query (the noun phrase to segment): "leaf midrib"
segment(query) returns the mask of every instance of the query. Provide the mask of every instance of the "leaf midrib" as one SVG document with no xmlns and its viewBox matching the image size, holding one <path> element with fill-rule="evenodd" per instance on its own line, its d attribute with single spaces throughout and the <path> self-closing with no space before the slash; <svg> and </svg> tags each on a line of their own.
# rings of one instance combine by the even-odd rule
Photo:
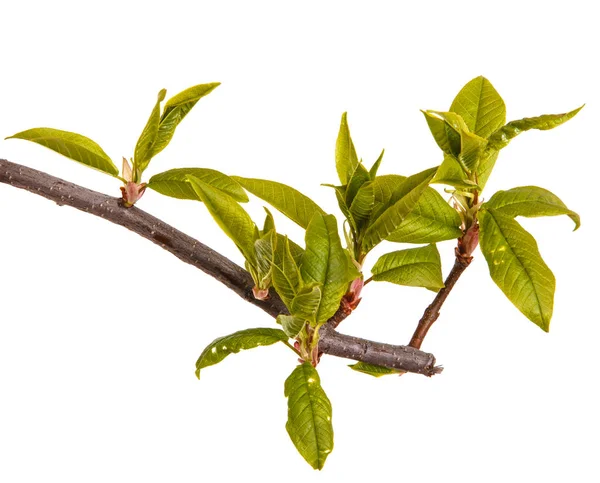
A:
<svg viewBox="0 0 600 483">
<path fill-rule="evenodd" d="M 542 323 L 546 326 L 548 322 L 545 318 L 538 292 L 530 273 L 526 266 L 521 260 L 508 241 L 500 225 L 497 220 L 492 211 L 487 210 L 490 215 L 493 219 L 497 227 L 499 232 L 506 243 L 508 248 L 519 263 L 527 275 L 529 282 L 533 288 L 534 293 L 536 298 L 537 306 Z"/>
</svg>

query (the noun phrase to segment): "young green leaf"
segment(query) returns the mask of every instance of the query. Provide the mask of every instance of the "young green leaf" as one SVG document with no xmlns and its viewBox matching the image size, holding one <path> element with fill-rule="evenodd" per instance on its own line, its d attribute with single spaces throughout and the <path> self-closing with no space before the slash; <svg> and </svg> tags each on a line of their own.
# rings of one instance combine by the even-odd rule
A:
<svg viewBox="0 0 600 483">
<path fill-rule="evenodd" d="M 374 281 L 386 281 L 401 285 L 420 287 L 424 287 L 436 291 L 444 286 L 441 270 L 441 262 L 438 250 L 435 245 L 431 244 L 424 247 L 397 251 L 386 254 L 380 257 L 371 270 Z"/>
<path fill-rule="evenodd" d="M 458 157 L 458 161 L 466 172 L 470 174 L 477 169 L 480 160 L 484 152 L 484 150 L 487 144 L 487 140 L 475 134 L 465 131 L 461 131 L 461 151 Z"/>
<path fill-rule="evenodd" d="M 470 132 L 474 133 L 486 139 L 493 132 L 503 126 L 506 121 L 506 108 L 503 100 L 489 81 L 484 76 L 479 76 L 466 84 L 456 96 L 449 110 L 460 115 L 468 127 Z"/>
<path fill-rule="evenodd" d="M 375 162 L 371 168 L 369 172 L 370 177 L 372 181 L 375 180 L 378 170 L 382 161 L 382 160 L 385 150 L 383 149 L 377 160 Z"/>
<path fill-rule="evenodd" d="M 520 216 L 529 217 L 533 217 L 566 215 L 570 217 L 575 224 L 575 231 L 580 227 L 580 218 L 578 214 L 568 208 L 556 195 L 545 189 L 533 186 L 525 186 L 523 187 L 517 187 L 509 190 L 496 192 L 484 206 L 493 208 L 502 213 L 512 217 Z"/>
<path fill-rule="evenodd" d="M 157 139 L 160 120 L 160 105 L 166 95 L 166 90 L 162 89 L 158 94 L 157 101 L 141 134 L 136 145 L 134 153 L 134 177 L 140 176 L 142 172 L 146 169 L 153 155 L 153 147 Z"/>
<path fill-rule="evenodd" d="M 267 233 L 272 230 L 275 231 L 275 224 L 274 219 L 270 211 L 265 207 L 263 207 L 266 213 L 266 215 L 265 220 L 263 225 L 262 234 Z"/>
<path fill-rule="evenodd" d="M 256 267 L 258 287 L 262 289 L 267 289 L 271 282 L 273 260 L 274 258 L 275 246 L 277 239 L 275 232 L 272 230 L 256 239 L 254 243 L 255 251 Z"/>
<path fill-rule="evenodd" d="M 316 319 L 318 323 L 327 321 L 338 309 L 342 296 L 346 293 L 349 282 L 358 277 L 358 271 L 353 267 L 349 267 L 346 253 L 342 247 L 338 232 L 336 218 L 332 215 L 322 215 L 316 212 L 307 229 L 305 237 L 306 243 L 306 248 L 300 269 L 304 282 L 308 284 L 322 284 L 322 296 Z"/>
<path fill-rule="evenodd" d="M 302 227 L 306 229 L 313 215 L 317 212 L 323 214 L 325 213 L 315 202 L 295 189 L 284 184 L 273 181 L 260 179 L 246 178 L 237 176 L 232 177 L 243 186 L 246 190 L 265 201 Z"/>
<path fill-rule="evenodd" d="M 422 111 L 435 141 L 444 153 L 454 156 L 458 156 L 460 152 L 460 133 L 468 130 L 467 126 L 462 118 L 457 114 L 453 112 L 444 112 L 428 110 Z"/>
<path fill-rule="evenodd" d="M 372 182 L 368 182 L 363 184 L 354 197 L 349 209 L 350 214 L 356 225 L 357 229 L 361 229 L 367 222 L 370 217 L 375 204 L 375 199 L 374 190 Z"/>
<path fill-rule="evenodd" d="M 256 238 L 257 228 L 248 214 L 233 198 L 221 191 L 211 186 L 200 179 L 189 175 L 186 177 L 198 196 L 205 204 L 207 208 L 217 223 L 226 234 L 231 238 L 247 260 L 251 265 L 255 265 L 255 252 L 254 243 Z"/>
<path fill-rule="evenodd" d="M 469 180 L 464 170 L 458 160 L 453 156 L 449 155 L 445 155 L 443 160 L 431 182 L 433 184 L 445 184 L 460 189 L 472 189 L 478 186 L 477 184 Z"/>
<path fill-rule="evenodd" d="M 287 431 L 293 443 L 298 451 L 309 464 L 315 469 L 322 470 L 326 459 L 333 449 L 332 406 L 321 386 L 318 371 L 307 362 L 297 366 L 285 382 L 284 394 L 288 399 L 288 420 L 286 424 Z"/>
<path fill-rule="evenodd" d="M 299 333 L 302 329 L 305 323 L 305 320 L 300 318 L 289 315 L 279 314 L 276 319 L 277 323 L 281 325 L 283 330 L 289 338 L 295 338 Z"/>
<path fill-rule="evenodd" d="M 507 146 L 512 139 L 522 132 L 533 129 L 540 130 L 547 130 L 552 129 L 566 122 L 574 117 L 584 106 L 582 106 L 572 111 L 562 114 L 545 115 L 513 121 L 508 123 L 490 135 L 489 140 L 489 149 L 499 150 Z"/>
<path fill-rule="evenodd" d="M 293 299 L 289 308 L 292 315 L 298 318 L 309 321 L 314 327 L 320 320 L 318 319 L 320 306 L 323 297 L 322 284 L 316 284 L 316 285 L 303 288 L 299 291 L 298 295 Z"/>
<path fill-rule="evenodd" d="M 480 211 L 479 217 L 480 225 L 480 245 L 489 267 L 491 277 L 512 303 L 528 318 L 545 331 L 548 331 L 553 309 L 553 302 L 555 287 L 555 280 L 554 276 L 541 257 L 535 239 L 517 222 L 507 215 L 489 207 Z"/>
<path fill-rule="evenodd" d="M 357 232 L 357 224 L 352 215 L 349 208 L 347 205 L 345 200 L 346 196 L 346 190 L 344 186 L 337 186 L 329 184 L 323 184 L 322 186 L 333 188 L 335 191 L 336 199 L 338 203 L 340 210 L 346 219 L 350 226 L 352 231 L 355 233 Z"/>
<path fill-rule="evenodd" d="M 385 240 L 401 243 L 435 243 L 440 241 L 459 238 L 462 234 L 460 215 L 432 188 L 427 188 L 416 205 L 397 229 L 388 236 Z"/>
<path fill-rule="evenodd" d="M 287 342 L 288 337 L 282 330 L 269 328 L 252 328 L 236 332 L 229 335 L 217 338 L 204 349 L 196 363 L 196 376 L 200 379 L 200 371 L 204 368 L 219 363 L 229 355 L 240 351 L 257 347 L 271 345 L 277 342 Z"/>
<path fill-rule="evenodd" d="M 499 152 L 486 150 L 483 155 L 479 163 L 477 170 L 477 185 L 481 192 L 485 186 L 494 167 L 498 157 Z"/>
<path fill-rule="evenodd" d="M 292 254 L 290 246 L 290 242 L 286 236 L 282 241 L 278 240 L 274 258 L 272 278 L 273 286 L 288 309 L 290 308 L 293 300 L 296 296 L 302 286 L 302 282 L 298 266 Z"/>
<path fill-rule="evenodd" d="M 350 133 L 347 121 L 347 113 L 343 113 L 336 143 L 335 156 L 336 164 L 336 168 L 340 181 L 342 185 L 348 185 L 352 175 L 356 170 L 359 162 L 353 142 Z"/>
<path fill-rule="evenodd" d="M 372 222 L 366 230 L 362 242 L 363 253 L 367 253 L 379 243 L 396 230 L 412 210 L 436 173 L 437 168 L 432 168 L 406 178 L 398 190 L 392 194 L 390 201 L 393 204 L 388 208 L 376 219 Z"/>
<path fill-rule="evenodd" d="M 155 175 L 150 178 L 147 186 L 152 189 L 164 195 L 179 199 L 197 200 L 201 201 L 194 189 L 187 180 L 187 176 L 190 175 L 229 195 L 235 200 L 239 202 L 248 202 L 248 197 L 239 183 L 232 178 L 216 170 L 205 168 L 176 168 Z"/>
<path fill-rule="evenodd" d="M 360 161 L 355 170 L 352 174 L 346 187 L 345 197 L 346 205 L 351 206 L 352 202 L 358 191 L 365 183 L 371 180 L 369 173 Z"/>
<path fill-rule="evenodd" d="M 376 377 L 381 377 L 386 375 L 397 374 L 401 374 L 405 372 L 398 370 L 382 366 L 362 362 L 358 362 L 347 366 L 355 371 L 359 372 Z"/>
<path fill-rule="evenodd" d="M 155 156 L 165 148 L 171 140 L 178 125 L 202 97 L 207 95 L 220 85 L 220 83 L 210 83 L 193 86 L 183 91 L 168 100 L 165 105 L 164 110 L 160 119 L 157 136 L 155 141 L 152 146 L 151 157 Z"/>
<path fill-rule="evenodd" d="M 33 128 L 16 134 L 5 139 L 21 139 L 30 141 L 39 144 L 67 157 L 73 160 L 116 177 L 120 173 L 118 169 L 111 159 L 98 144 L 86 137 L 76 133 L 50 128 Z"/>
</svg>

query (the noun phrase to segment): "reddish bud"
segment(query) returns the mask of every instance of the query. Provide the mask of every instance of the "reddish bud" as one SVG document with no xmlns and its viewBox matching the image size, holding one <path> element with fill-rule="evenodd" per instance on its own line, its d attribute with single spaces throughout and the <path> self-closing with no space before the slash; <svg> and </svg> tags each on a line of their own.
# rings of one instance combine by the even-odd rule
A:
<svg viewBox="0 0 600 483">
<path fill-rule="evenodd" d="M 267 289 L 261 289 L 256 286 L 254 286 L 252 290 L 254 295 L 255 299 L 260 300 L 265 300 L 269 298 L 269 290 Z"/>
</svg>

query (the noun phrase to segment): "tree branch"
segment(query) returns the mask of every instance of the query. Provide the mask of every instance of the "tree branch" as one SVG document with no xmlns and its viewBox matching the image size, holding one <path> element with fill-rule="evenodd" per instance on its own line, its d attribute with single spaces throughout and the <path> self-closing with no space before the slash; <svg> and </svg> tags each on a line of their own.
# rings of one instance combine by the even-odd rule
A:
<svg viewBox="0 0 600 483">
<path fill-rule="evenodd" d="M 479 227 L 476 221 L 458 241 L 458 245 L 455 250 L 455 262 L 451 270 L 444 283 L 444 287 L 437 293 L 432 303 L 428 306 L 418 324 L 409 344 L 410 347 L 420 349 L 422 343 L 430 328 L 439 317 L 442 306 L 456 283 L 462 274 L 470 264 L 472 260 L 472 254 L 478 244 Z"/>
<path fill-rule="evenodd" d="M 249 274 L 236 264 L 200 242 L 151 215 L 135 207 L 127 208 L 123 206 L 121 199 L 108 196 L 28 167 L 0 159 L 0 182 L 42 196 L 55 202 L 59 205 L 66 205 L 102 218 L 126 228 L 160 246 L 184 262 L 192 265 L 218 280 L 248 302 L 259 307 L 274 318 L 281 313 L 287 313 L 287 309 L 274 290 L 268 300 L 256 300 L 252 293 L 253 282 Z M 345 315 L 336 314 L 330 324 L 323 327 L 320 332 L 319 348 L 324 353 L 364 362 L 431 376 L 442 371 L 442 367 L 435 367 L 435 356 L 409 347 L 392 345 L 365 340 L 338 333 L 334 328 Z"/>
</svg>

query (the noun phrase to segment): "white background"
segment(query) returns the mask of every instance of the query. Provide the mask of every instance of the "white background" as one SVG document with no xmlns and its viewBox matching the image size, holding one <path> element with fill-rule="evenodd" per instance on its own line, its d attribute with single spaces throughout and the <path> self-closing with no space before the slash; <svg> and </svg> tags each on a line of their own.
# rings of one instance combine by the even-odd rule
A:
<svg viewBox="0 0 600 483">
<path fill-rule="evenodd" d="M 118 482 L 277 481 L 538 481 L 599 482 L 598 311 L 598 121 L 600 114 L 597 17 L 592 2 L 156 2 L 54 2 L 2 2 L 0 13 L 0 137 L 42 125 L 79 132 L 96 140 L 115 161 L 130 155 L 161 87 L 172 95 L 194 84 L 218 81 L 223 85 L 199 103 L 178 129 L 171 145 L 152 162 L 147 176 L 173 167 L 200 166 L 291 183 L 337 215 L 333 193 L 318 184 L 336 181 L 333 152 L 341 113 L 347 110 L 355 145 L 369 167 L 384 146 L 387 150 L 380 173 L 412 174 L 441 161 L 419 109 L 446 110 L 457 91 L 474 76 L 485 74 L 505 98 L 509 119 L 567 111 L 587 102 L 579 116 L 554 131 L 524 133 L 503 151 L 485 193 L 533 183 L 552 190 L 582 216 L 583 227 L 574 234 L 568 217 L 523 220 L 523 225 L 539 238 L 540 250 L 558 279 L 551 333 L 547 335 L 521 315 L 492 283 L 480 252 L 455 289 L 422 348 L 434 353 L 447 370 L 431 379 L 413 375 L 376 379 L 349 371 L 344 360 L 325 357 L 319 367 L 323 385 L 333 404 L 336 447 L 322 473 L 312 471 L 296 452 L 285 431 L 286 407 L 282 384 L 296 362 L 285 346 L 258 349 L 231 357 L 194 378 L 194 362 L 204 346 L 218 336 L 253 326 L 274 327 L 274 321 L 204 274 L 121 227 L 0 184 L 0 482 Z M 431 295 L 428 291 L 375 283 L 367 287 L 361 307 L 341 326 L 344 332 L 395 343 L 406 343 Z M 115 196 L 119 182 L 33 144 L 11 139 L 0 143 L 0 156 Z M 241 263 L 240 256 L 198 203 L 171 200 L 149 191 L 138 205 Z M 446 272 L 452 264 L 452 241 L 439 244 Z M 300 242 L 302 232 L 278 216 L 278 226 Z M 262 220 L 262 206 L 255 199 L 250 211 Z M 399 245 L 382 245 L 369 261 Z"/>
</svg>

